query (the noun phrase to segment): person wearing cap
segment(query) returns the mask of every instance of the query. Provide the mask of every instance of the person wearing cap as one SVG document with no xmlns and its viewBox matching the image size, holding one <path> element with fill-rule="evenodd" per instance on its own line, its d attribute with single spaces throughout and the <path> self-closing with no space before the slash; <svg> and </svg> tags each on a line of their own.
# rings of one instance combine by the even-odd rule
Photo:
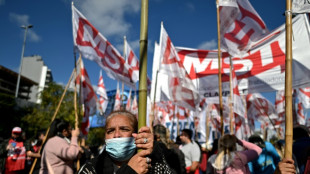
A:
<svg viewBox="0 0 310 174">
<path fill-rule="evenodd" d="M 180 137 L 180 138 L 182 142 L 181 151 L 184 153 L 185 157 L 185 161 L 187 173 L 191 173 L 198 174 L 199 172 L 199 165 L 201 153 L 200 148 L 198 145 L 198 144 L 191 140 L 193 132 L 189 129 L 183 129 L 181 134 Z"/>
<path fill-rule="evenodd" d="M 16 174 L 25 172 L 26 154 L 26 153 L 29 149 L 29 145 L 25 144 L 21 136 L 23 130 L 19 127 L 14 127 L 12 130 L 11 138 L 6 140 L 2 142 L 0 150 L 0 155 L 3 160 L 2 162 L 1 171 L 5 174 Z"/>
</svg>

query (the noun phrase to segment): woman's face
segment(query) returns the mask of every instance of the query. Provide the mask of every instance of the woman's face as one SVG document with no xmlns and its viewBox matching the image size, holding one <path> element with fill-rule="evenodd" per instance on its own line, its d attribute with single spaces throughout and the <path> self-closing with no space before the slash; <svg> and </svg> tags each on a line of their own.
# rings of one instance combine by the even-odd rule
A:
<svg viewBox="0 0 310 174">
<path fill-rule="evenodd" d="M 131 123 L 131 120 L 126 116 L 122 115 L 118 114 L 120 115 L 116 115 L 109 119 L 106 126 L 106 131 L 105 135 L 106 139 L 116 138 L 125 137 L 131 137 L 134 132 L 134 129 Z"/>
</svg>

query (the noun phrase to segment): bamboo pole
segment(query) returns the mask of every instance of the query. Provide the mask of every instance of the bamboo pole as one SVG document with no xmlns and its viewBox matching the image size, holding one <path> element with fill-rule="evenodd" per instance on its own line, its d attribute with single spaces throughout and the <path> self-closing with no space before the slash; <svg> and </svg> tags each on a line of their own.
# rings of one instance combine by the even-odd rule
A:
<svg viewBox="0 0 310 174">
<path fill-rule="evenodd" d="M 230 134 L 234 134 L 234 127 L 233 122 L 234 112 L 233 108 L 234 110 L 233 105 L 236 103 L 233 103 L 233 90 L 232 79 L 233 81 L 232 76 L 232 61 L 230 56 L 230 73 L 229 77 L 230 83 L 229 82 L 230 86 L 230 92 L 229 101 L 230 117 Z"/>
<path fill-rule="evenodd" d="M 120 93 L 121 97 L 120 95 L 121 105 L 121 109 L 123 109 L 123 103 L 124 89 L 124 83 L 122 80 L 122 84 L 121 95 Z M 123 57 L 125 58 L 125 62 L 127 63 L 126 54 L 126 36 L 124 36 L 124 40 L 123 53 Z M 123 70 L 123 74 L 124 76 L 124 72 Z"/>
<path fill-rule="evenodd" d="M 218 75 L 219 93 L 219 105 L 221 121 L 221 133 L 223 136 L 224 132 L 224 128 L 223 113 L 222 93 L 222 82 L 221 65 L 221 51 L 220 46 L 221 46 L 220 25 L 220 18 L 218 0 L 216 1 L 217 7 L 217 25 L 218 43 Z"/>
<path fill-rule="evenodd" d="M 140 61 L 139 82 L 139 95 L 138 116 L 138 127 L 140 128 L 146 125 L 146 115 L 147 95 L 147 55 L 148 35 L 148 0 L 141 0 L 141 14 L 140 35 Z"/>
<path fill-rule="evenodd" d="M 77 107 L 77 86 L 76 82 L 77 76 L 77 63 L 79 67 L 80 66 L 80 70 L 81 68 L 81 63 L 80 65 L 81 60 L 81 53 L 78 60 L 78 62 L 76 62 L 76 56 L 74 56 L 75 61 L 74 76 L 75 81 L 74 92 L 74 102 L 75 118 L 75 129 L 78 129 L 79 127 L 79 119 Z M 77 171 L 79 170 L 80 166 L 80 161 L 78 158 L 77 163 Z M 79 147 L 80 145 L 80 140 L 79 142 Z"/>
<path fill-rule="evenodd" d="M 51 124 L 54 121 L 58 112 L 64 97 L 66 93 L 70 83 L 74 74 L 74 71 L 76 70 L 73 70 L 70 77 L 68 82 L 61 97 L 56 109 L 53 116 L 51 120 Z M 46 132 L 43 140 L 42 145 L 39 150 L 40 155 L 41 154 L 42 148 L 43 145 L 45 144 L 47 136 L 50 130 L 50 128 L 49 126 Z M 35 158 L 33 163 L 32 165 L 29 173 L 32 174 L 35 166 L 37 162 L 37 158 Z"/>
<path fill-rule="evenodd" d="M 285 152 L 284 154 L 285 158 L 292 159 L 292 155 L 293 135 L 293 128 L 292 107 L 292 14 L 291 10 L 292 8 L 292 4 L 291 0 L 286 0 L 286 49 L 285 80 L 285 112 L 286 116 L 285 123 Z"/>
</svg>

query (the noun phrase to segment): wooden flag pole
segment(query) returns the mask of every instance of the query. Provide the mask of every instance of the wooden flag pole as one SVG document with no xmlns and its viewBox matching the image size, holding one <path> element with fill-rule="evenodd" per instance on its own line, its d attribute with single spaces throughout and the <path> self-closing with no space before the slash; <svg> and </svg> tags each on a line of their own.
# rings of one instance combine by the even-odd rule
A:
<svg viewBox="0 0 310 174">
<path fill-rule="evenodd" d="M 292 104 L 292 14 L 291 10 L 292 8 L 292 4 L 291 0 L 286 0 L 286 58 L 285 63 L 286 61 L 285 68 L 285 117 L 286 115 L 285 124 L 285 152 L 284 154 L 285 158 L 292 159 L 292 155 L 293 135 L 293 125 Z"/>
<path fill-rule="evenodd" d="M 220 46 L 221 46 L 220 25 L 220 18 L 218 0 L 216 1 L 217 7 L 217 24 L 218 42 L 218 75 L 219 93 L 219 105 L 221 121 L 221 133 L 223 136 L 224 132 L 224 128 L 223 113 L 222 93 L 222 82 L 221 65 L 221 51 Z"/>
<path fill-rule="evenodd" d="M 207 106 L 206 115 L 206 129 L 205 127 L 206 131 L 205 129 L 206 133 L 206 145 L 208 143 L 210 131 L 209 124 L 210 124 L 209 119 L 210 121 L 209 117 L 210 119 L 210 112 L 212 108 L 212 105 L 208 104 Z"/>
<path fill-rule="evenodd" d="M 140 56 L 140 60 L 139 81 L 139 95 L 138 114 L 138 127 L 140 128 L 146 125 L 146 115 L 147 95 L 147 55 L 148 35 L 148 0 L 141 0 L 141 13 L 140 34 L 140 53 L 139 51 Z"/>
<path fill-rule="evenodd" d="M 51 124 L 54 121 L 58 112 L 64 97 L 66 93 L 70 83 L 74 74 L 74 71 L 76 70 L 73 70 L 70 77 L 68 82 L 61 97 L 56 109 L 54 114 L 51 120 Z M 39 150 L 38 152 L 41 154 L 43 144 L 44 145 L 45 144 L 47 136 L 50 130 L 50 126 L 49 126 L 46 132 L 43 140 L 42 145 Z M 32 174 L 35 166 L 37 162 L 37 158 L 35 158 L 33 163 L 31 167 L 31 169 L 29 173 Z"/>
<path fill-rule="evenodd" d="M 233 104 L 236 104 L 234 103 L 233 102 L 233 90 L 232 79 L 233 81 L 232 76 L 232 61 L 230 56 L 230 76 L 229 74 L 230 79 L 229 77 L 230 83 L 230 92 L 229 101 L 230 117 L 230 134 L 234 134 L 234 127 L 233 123 L 234 111 Z"/>
<path fill-rule="evenodd" d="M 81 59 L 81 53 L 78 60 L 78 62 L 76 62 L 76 56 L 74 56 L 75 61 L 74 76 L 75 81 L 74 94 L 74 102 L 75 118 L 75 129 L 78 129 L 79 127 L 79 119 L 77 105 L 77 86 L 76 82 L 77 76 L 77 65 L 80 66 L 80 70 L 81 68 L 81 63 L 80 65 Z M 79 170 L 80 166 L 80 161 L 78 158 L 76 166 L 77 167 L 77 171 Z M 79 142 L 79 147 L 80 145 L 80 140 Z"/>
</svg>

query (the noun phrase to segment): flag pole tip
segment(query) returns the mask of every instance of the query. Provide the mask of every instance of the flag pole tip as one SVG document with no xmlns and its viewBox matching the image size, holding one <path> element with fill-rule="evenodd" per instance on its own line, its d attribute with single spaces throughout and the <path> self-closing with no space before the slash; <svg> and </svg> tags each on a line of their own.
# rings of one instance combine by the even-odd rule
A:
<svg viewBox="0 0 310 174">
<path fill-rule="evenodd" d="M 71 2 L 72 6 L 74 6 L 74 2 L 73 1 Z"/>
<path fill-rule="evenodd" d="M 163 26 L 163 21 L 161 21 L 161 26 Z"/>
</svg>

